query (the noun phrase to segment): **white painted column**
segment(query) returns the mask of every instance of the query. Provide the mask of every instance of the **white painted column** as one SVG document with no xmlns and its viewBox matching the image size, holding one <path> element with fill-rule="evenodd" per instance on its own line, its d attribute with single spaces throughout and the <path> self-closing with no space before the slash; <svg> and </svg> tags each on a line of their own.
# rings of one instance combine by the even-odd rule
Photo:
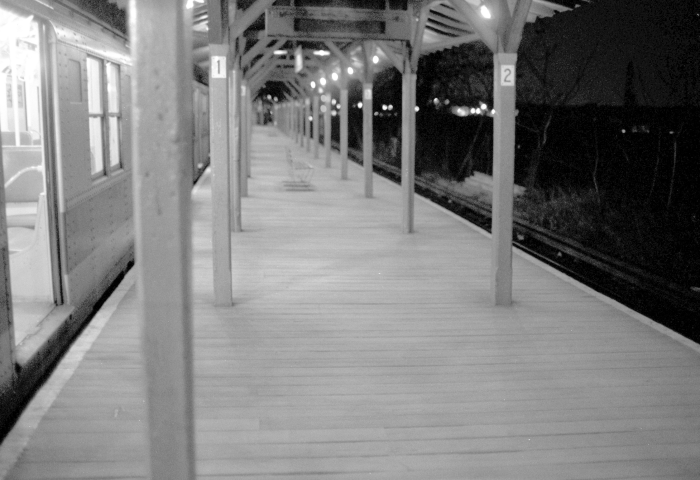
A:
<svg viewBox="0 0 700 480">
<path fill-rule="evenodd" d="M 6 217 L 6 209 L 3 168 L 0 168 L 0 393 L 12 390 L 15 371 L 15 345 L 10 271 L 9 248 Z M 0 165 L 2 165 L 2 148 L 0 144 Z"/>
<path fill-rule="evenodd" d="M 416 73 L 411 72 L 409 55 L 404 55 L 404 72 L 402 78 L 402 148 L 401 152 L 402 164 L 402 232 L 411 234 L 414 230 L 414 196 L 415 174 L 415 115 Z"/>
<path fill-rule="evenodd" d="M 341 68 L 340 83 L 340 146 L 341 168 L 341 179 L 348 179 L 348 119 L 349 115 L 348 92 L 348 82 L 347 75 Z"/>
<path fill-rule="evenodd" d="M 170 0 L 131 1 L 130 36 L 133 67 L 132 125 L 134 222 L 137 289 L 146 381 L 150 460 L 149 478 L 184 480 L 196 479 L 193 401 L 191 196 L 192 180 L 192 61 L 191 22 L 182 1 L 176 5 Z M 228 46 L 212 45 L 212 72 L 226 57 Z M 223 88 L 214 85 L 215 95 Z M 220 132 L 226 140 L 226 132 Z"/>
<path fill-rule="evenodd" d="M 364 172 L 365 198 L 373 198 L 373 101 L 372 97 L 373 83 L 363 83 L 362 107 L 363 113 L 363 162 Z"/>
<path fill-rule="evenodd" d="M 241 137 L 240 133 L 241 111 L 241 83 L 242 71 L 240 67 L 240 57 L 233 54 L 233 67 L 231 72 L 230 91 L 230 124 L 231 134 L 230 157 L 231 166 L 230 171 L 231 195 L 231 227 L 233 232 L 242 232 L 241 217 Z"/>
<path fill-rule="evenodd" d="M 324 117 L 324 144 L 325 164 L 326 168 L 331 168 L 331 100 L 332 96 L 329 88 L 325 95 L 325 100 L 324 104 L 325 108 Z"/>
<path fill-rule="evenodd" d="M 494 305 L 510 306 L 512 302 L 512 238 L 513 216 L 514 160 L 515 130 L 515 67 L 517 58 L 517 54 L 494 53 L 494 108 L 496 112 L 493 119 L 494 134 L 493 139 L 493 181 L 491 289 Z"/>
<path fill-rule="evenodd" d="M 300 98 L 299 101 L 297 115 L 298 113 L 299 135 L 299 139 L 300 147 L 304 148 L 305 135 L 303 114 L 304 116 L 304 106 L 303 99 Z"/>
<path fill-rule="evenodd" d="M 241 73 L 242 80 L 241 83 L 241 89 L 240 126 L 240 135 L 239 135 L 241 144 L 240 149 L 240 163 L 241 173 L 240 177 L 241 185 L 241 197 L 248 197 L 248 164 L 249 160 L 248 155 L 248 123 L 250 122 L 250 118 L 248 114 L 248 105 L 249 99 L 247 82 Z"/>
<path fill-rule="evenodd" d="M 304 103 L 304 119 L 305 125 L 306 147 L 306 151 L 309 152 L 311 147 L 310 142 L 311 136 L 310 129 L 311 123 L 309 119 L 310 113 L 310 98 L 306 97 Z"/>
<path fill-rule="evenodd" d="M 257 117 L 253 111 L 252 93 L 248 86 L 248 92 L 247 113 L 248 111 L 246 126 L 246 139 L 247 137 L 246 146 L 246 177 L 250 179 L 252 171 L 251 146 L 252 141 L 253 119 L 256 118 L 256 124 L 257 122 Z"/>
<path fill-rule="evenodd" d="M 229 71 L 226 65 L 220 66 L 218 62 L 229 61 L 229 45 L 210 44 L 212 69 L 209 82 L 210 114 L 210 158 L 212 181 L 213 264 L 215 304 L 221 306 L 232 305 L 231 231 L 230 137 L 229 122 Z M 215 74 L 214 69 L 222 69 L 227 75 L 222 78 L 219 73 Z"/>
<path fill-rule="evenodd" d="M 317 159 L 319 158 L 319 132 L 320 128 L 319 123 L 319 98 L 318 94 L 314 93 L 313 100 L 313 126 L 314 148 L 314 158 Z"/>
</svg>

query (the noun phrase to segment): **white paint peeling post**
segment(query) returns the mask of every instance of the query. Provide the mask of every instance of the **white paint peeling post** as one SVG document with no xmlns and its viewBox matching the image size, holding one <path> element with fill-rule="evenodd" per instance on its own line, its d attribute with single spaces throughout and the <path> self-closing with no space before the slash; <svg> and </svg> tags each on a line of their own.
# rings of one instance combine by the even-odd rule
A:
<svg viewBox="0 0 700 480">
<path fill-rule="evenodd" d="M 348 80 L 347 75 L 343 72 L 341 72 L 340 85 L 340 146 L 341 168 L 341 179 L 348 179 L 348 126 L 349 116 L 348 93 Z"/>
<path fill-rule="evenodd" d="M 324 117 L 324 143 L 325 165 L 326 169 L 331 167 L 331 97 L 330 88 L 324 95 L 325 100 L 324 104 L 325 108 Z"/>
<path fill-rule="evenodd" d="M 363 82 L 362 106 L 363 114 L 363 158 L 364 178 L 365 198 L 373 198 L 373 101 L 372 97 L 373 87 L 373 83 Z"/>
<path fill-rule="evenodd" d="M 319 158 L 319 132 L 320 128 L 319 123 L 319 98 L 318 94 L 314 94 L 313 99 L 313 126 L 314 148 L 314 158 L 317 159 Z"/>
<path fill-rule="evenodd" d="M 304 111 L 305 126 L 306 144 L 306 151 L 309 152 L 311 147 L 310 142 L 310 136 L 311 138 L 310 129 L 311 123 L 309 118 L 310 112 L 310 100 L 307 96 L 304 103 L 305 104 Z"/>
<path fill-rule="evenodd" d="M 402 193 L 402 233 L 412 233 L 414 229 L 414 195 L 415 173 L 415 115 L 416 73 L 411 71 L 409 55 L 404 54 L 404 70 L 402 80 L 402 138 L 401 157 L 402 173 L 401 177 Z"/>
<path fill-rule="evenodd" d="M 192 180 L 192 61 L 191 22 L 187 21 L 184 1 L 174 4 L 171 0 L 131 0 L 130 33 L 133 63 L 133 157 L 134 215 L 136 267 L 143 354 L 146 372 L 150 453 L 150 479 L 188 480 L 195 478 L 194 420 L 193 415 L 192 297 L 191 194 Z"/>
<path fill-rule="evenodd" d="M 231 213 L 229 139 L 229 114 L 228 110 L 229 98 L 228 71 L 226 64 L 221 67 L 220 63 L 228 58 L 229 46 L 225 44 L 210 44 L 211 64 L 209 86 L 210 110 L 210 157 L 212 181 L 212 218 L 213 238 L 212 242 L 213 254 L 214 289 L 215 302 L 217 306 L 232 306 L 231 229 Z"/>
<path fill-rule="evenodd" d="M 494 305 L 509 306 L 512 302 L 512 242 L 513 208 L 515 126 L 515 69 L 517 54 L 509 53 L 494 54 L 494 108 L 496 112 L 494 116 L 493 161 L 492 249 L 491 290 Z"/>
<path fill-rule="evenodd" d="M 229 112 L 231 136 L 230 155 L 231 213 L 231 227 L 233 231 L 237 233 L 242 231 L 241 212 L 241 128 L 241 83 L 242 71 L 240 67 L 240 59 L 237 55 L 233 55 L 233 67 L 231 71 L 230 86 L 230 107 L 231 111 Z"/>
</svg>

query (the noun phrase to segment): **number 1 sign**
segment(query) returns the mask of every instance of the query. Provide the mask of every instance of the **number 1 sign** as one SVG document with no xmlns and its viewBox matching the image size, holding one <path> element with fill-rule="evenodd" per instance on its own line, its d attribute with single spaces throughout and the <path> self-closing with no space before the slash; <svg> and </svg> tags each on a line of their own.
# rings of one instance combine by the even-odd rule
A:
<svg viewBox="0 0 700 480">
<path fill-rule="evenodd" d="M 506 86 L 515 87 L 515 65 L 501 65 L 501 75 L 500 86 Z"/>
<path fill-rule="evenodd" d="M 211 56 L 211 78 L 226 78 L 226 56 Z"/>
</svg>

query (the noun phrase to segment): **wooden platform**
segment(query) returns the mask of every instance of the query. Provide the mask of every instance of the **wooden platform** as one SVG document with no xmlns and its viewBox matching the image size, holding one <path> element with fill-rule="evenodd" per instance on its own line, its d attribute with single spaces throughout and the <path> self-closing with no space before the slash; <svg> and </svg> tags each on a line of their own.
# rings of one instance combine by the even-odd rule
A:
<svg viewBox="0 0 700 480">
<path fill-rule="evenodd" d="M 700 478 L 700 353 L 518 255 L 514 259 L 514 307 L 492 308 L 488 288 L 489 238 L 424 201 L 416 201 L 416 234 L 401 234 L 400 188 L 375 176 L 375 199 L 364 199 L 361 168 L 351 165 L 350 180 L 341 182 L 337 155 L 329 170 L 275 129 L 255 128 L 250 196 L 243 201 L 243 233 L 233 235 L 235 308 L 213 308 L 209 176 L 193 194 L 195 213 L 194 238 L 197 468 L 201 479 L 507 479 Z M 3 446 L 0 457 L 8 479 L 143 478 L 147 474 L 143 386 L 133 281 L 129 278 L 79 342 Z M 284 147 L 316 166 L 311 189 L 289 189 Z"/>
</svg>

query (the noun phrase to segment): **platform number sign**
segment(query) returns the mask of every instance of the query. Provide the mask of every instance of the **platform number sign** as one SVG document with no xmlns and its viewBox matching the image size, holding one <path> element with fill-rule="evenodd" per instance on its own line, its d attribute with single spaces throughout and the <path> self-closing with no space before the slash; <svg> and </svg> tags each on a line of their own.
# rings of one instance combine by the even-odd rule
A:
<svg viewBox="0 0 700 480">
<path fill-rule="evenodd" d="M 226 64 L 226 56 L 211 56 L 211 78 L 226 78 L 226 71 L 227 73 Z"/>
<path fill-rule="evenodd" d="M 502 86 L 515 87 L 515 65 L 501 65 L 501 80 L 500 84 Z"/>
</svg>

